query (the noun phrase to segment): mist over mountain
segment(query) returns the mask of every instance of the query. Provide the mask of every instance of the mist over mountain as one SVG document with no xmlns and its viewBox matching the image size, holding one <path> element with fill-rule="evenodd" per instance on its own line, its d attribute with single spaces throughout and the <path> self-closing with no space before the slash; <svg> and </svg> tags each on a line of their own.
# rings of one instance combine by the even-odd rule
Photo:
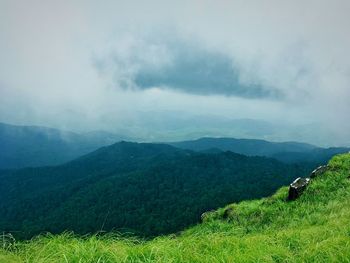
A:
<svg viewBox="0 0 350 263">
<path fill-rule="evenodd" d="M 29 167 L 37 167 L 41 166 L 62 164 L 95 150 L 100 147 L 109 145 L 122 140 L 133 140 L 124 136 L 102 131 L 79 133 L 44 127 L 36 126 L 22 126 L 0 123 L 0 169 L 5 169 Z M 171 142 L 167 143 L 179 148 L 202 152 L 208 152 L 214 149 L 221 151 L 230 151 L 241 154 L 252 156 L 262 156 L 271 157 L 285 162 L 294 163 L 300 162 L 321 163 L 328 161 L 334 154 L 347 152 L 349 148 L 343 147 L 323 148 L 304 143 L 292 142 L 271 142 L 263 140 L 251 139 L 219 138 L 204 137 L 204 138 L 189 141 Z M 271 126 L 264 122 L 259 122 L 252 120 L 235 120 L 231 123 L 236 129 L 231 132 L 237 131 L 246 133 L 250 133 L 251 136 L 272 132 Z M 150 137 L 133 139 L 137 141 L 150 141 L 161 142 L 162 136 L 154 134 Z M 209 133 L 204 131 L 201 133 L 187 130 L 187 136 L 194 137 Z M 153 123 L 154 128 L 157 128 L 160 132 L 165 126 L 169 127 L 168 123 Z M 175 133 L 178 131 L 178 125 L 183 125 L 183 123 L 176 123 L 172 126 Z M 196 123 L 198 128 L 202 128 L 201 124 L 205 121 L 199 118 Z M 249 132 L 256 127 L 256 132 Z M 213 131 L 213 134 L 218 134 Z"/>
<path fill-rule="evenodd" d="M 111 133 L 103 132 L 92 132 L 79 134 L 77 133 L 44 127 L 34 126 L 22 126 L 0 123 L 0 168 L 4 169 L 13 168 L 31 167 L 62 164 L 63 163 L 88 153 L 102 146 L 111 144 L 126 138 Z"/>
<path fill-rule="evenodd" d="M 325 1 L 321 3 L 294 1 L 272 1 L 267 4 L 257 1 L 246 3 L 242 1 L 218 2 L 177 1 L 170 4 L 155 0 L 150 3 L 109 1 L 102 6 L 98 1 L 80 2 L 53 2 L 28 1 L 18 4 L 16 0 L 0 2 L 0 50 L 2 57 L 0 64 L 0 121 L 20 125 L 34 125 L 61 128 L 79 132 L 101 130 L 147 141 L 174 141 L 194 139 L 206 136 L 216 137 L 255 138 L 273 141 L 301 141 L 325 147 L 350 146 L 349 66 L 348 49 L 350 38 L 347 33 L 349 3 L 343 0 Z M 236 120 L 253 120 L 257 122 L 247 129 L 247 124 Z"/>
<path fill-rule="evenodd" d="M 170 144 L 180 148 L 188 149 L 196 151 L 201 151 L 208 150 L 211 148 L 215 148 L 219 149 L 223 151 L 230 151 L 246 155 L 267 156 L 283 152 L 307 152 L 317 148 L 316 146 L 310 144 L 294 142 L 280 142 L 282 143 L 269 142 L 264 140 L 224 138 L 202 138 L 200 139 L 191 141 L 175 142 Z"/>
</svg>

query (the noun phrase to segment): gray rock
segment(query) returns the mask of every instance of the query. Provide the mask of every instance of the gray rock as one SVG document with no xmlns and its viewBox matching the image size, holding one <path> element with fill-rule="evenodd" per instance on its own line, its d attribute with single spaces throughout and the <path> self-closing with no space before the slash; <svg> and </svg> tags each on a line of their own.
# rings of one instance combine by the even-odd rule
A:
<svg viewBox="0 0 350 263">
<path fill-rule="evenodd" d="M 310 178 L 314 178 L 324 173 L 328 170 L 328 165 L 323 165 L 316 168 L 316 169 L 311 172 Z"/>
<path fill-rule="evenodd" d="M 288 200 L 294 200 L 298 198 L 306 188 L 310 181 L 310 178 L 303 178 L 299 177 L 290 184 L 289 191 Z"/>
</svg>

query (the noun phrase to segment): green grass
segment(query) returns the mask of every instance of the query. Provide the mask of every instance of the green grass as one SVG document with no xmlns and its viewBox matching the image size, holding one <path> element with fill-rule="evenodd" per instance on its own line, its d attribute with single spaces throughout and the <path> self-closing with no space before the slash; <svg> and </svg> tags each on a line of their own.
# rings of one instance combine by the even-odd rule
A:
<svg viewBox="0 0 350 263">
<path fill-rule="evenodd" d="M 5 243 L 5 249 L 0 249 L 0 262 L 30 262 L 34 263 L 51 262 L 191 262 L 350 262 L 350 153 L 334 157 L 330 162 L 330 170 L 324 174 L 314 179 L 301 197 L 295 201 L 289 202 L 285 200 L 288 192 L 288 187 L 281 188 L 275 195 L 263 199 L 232 204 L 207 215 L 203 223 L 187 230 L 178 235 L 172 235 L 161 237 L 148 241 L 126 238 L 116 235 L 78 237 L 70 234 L 40 236 L 30 241 L 10 243 Z"/>
</svg>

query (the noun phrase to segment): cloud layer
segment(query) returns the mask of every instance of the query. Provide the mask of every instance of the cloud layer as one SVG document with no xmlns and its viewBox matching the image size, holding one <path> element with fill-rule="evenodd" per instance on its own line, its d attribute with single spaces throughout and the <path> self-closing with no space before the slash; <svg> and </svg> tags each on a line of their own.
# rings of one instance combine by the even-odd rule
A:
<svg viewBox="0 0 350 263">
<path fill-rule="evenodd" d="M 276 99 L 282 97 L 280 90 L 262 86 L 258 83 L 251 83 L 247 84 L 240 81 L 240 73 L 238 68 L 229 54 L 222 53 L 218 50 L 210 50 L 200 46 L 196 41 L 185 40 L 178 36 L 176 37 L 163 34 L 163 38 L 157 41 L 156 36 L 151 39 L 131 43 L 129 47 L 131 51 L 125 57 L 125 50 L 121 51 L 116 51 L 103 58 L 96 59 L 95 64 L 97 69 L 101 74 L 108 73 L 108 69 L 113 69 L 113 77 L 116 85 L 128 89 L 149 89 L 157 87 L 163 89 L 172 89 L 188 93 L 202 95 L 216 95 L 235 96 L 249 98 L 265 98 Z"/>
<path fill-rule="evenodd" d="M 129 133 L 138 137 L 157 139 L 192 137 L 197 134 L 249 136 L 237 128 L 236 119 L 257 119 L 271 124 L 274 128 L 260 137 L 276 140 L 302 140 L 324 145 L 350 144 L 350 59 L 349 55 L 350 37 L 348 31 L 350 5 L 349 1 L 280 1 L 276 0 L 260 1 L 150 1 L 144 4 L 137 1 L 105 1 L 103 5 L 97 1 L 5 1 L 0 2 L 0 121 L 13 123 L 46 125 L 74 130 L 90 130 L 103 129 L 111 131 Z M 207 124 L 195 125 L 200 118 L 208 119 Z M 154 123 L 168 123 L 158 126 Z M 211 118 L 224 121 L 215 122 Z"/>
</svg>

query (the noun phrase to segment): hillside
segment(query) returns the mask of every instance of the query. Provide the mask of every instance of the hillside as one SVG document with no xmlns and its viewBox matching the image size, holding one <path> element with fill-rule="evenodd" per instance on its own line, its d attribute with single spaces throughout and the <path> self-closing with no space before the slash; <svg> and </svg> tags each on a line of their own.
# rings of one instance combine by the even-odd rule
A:
<svg viewBox="0 0 350 263">
<path fill-rule="evenodd" d="M 42 236 L 26 243 L 9 241 L 4 244 L 5 249 L 0 250 L 0 262 L 17 262 L 157 262 L 349 262 L 350 254 L 350 153 L 334 157 L 329 164 L 330 168 L 326 173 L 315 178 L 300 198 L 294 201 L 286 201 L 288 187 L 283 187 L 270 197 L 252 201 L 245 201 L 222 208 L 208 215 L 203 223 L 189 229 L 178 235 L 171 235 L 157 238 L 150 241 L 142 241 L 111 234 L 103 236 L 75 237 L 70 234 Z"/>
<path fill-rule="evenodd" d="M 86 154 L 102 146 L 111 144 L 124 138 L 123 137 L 103 132 L 92 132 L 79 134 L 77 133 L 50 128 L 37 126 L 19 126 L 0 123 L 0 169 L 5 169 L 29 167 L 36 167 L 40 166 L 61 164 L 74 159 L 84 154 Z"/>
<path fill-rule="evenodd" d="M 315 166 L 319 164 L 327 163 L 328 161 L 333 155 L 348 152 L 350 148 L 342 147 L 323 148 L 304 143 L 294 142 L 271 142 L 263 140 L 251 139 L 220 138 L 213 138 L 207 137 L 194 140 L 177 142 L 169 143 L 169 144 L 179 148 L 201 152 L 231 151 L 237 153 L 249 156 L 262 156 L 271 157 L 287 163 L 309 163 Z"/>
<path fill-rule="evenodd" d="M 264 157 L 249 157 L 231 152 L 207 153 L 197 153 L 162 144 L 120 142 L 100 149 L 63 165 L 39 168 L 29 168 L 0 173 L 1 180 L 0 189 L 0 231 L 14 231 L 17 238 L 29 238 L 44 231 L 55 233 L 71 230 L 81 234 L 92 233 L 102 230 L 108 231 L 116 230 L 147 237 L 176 232 L 199 222 L 201 214 L 208 210 L 215 209 L 228 203 L 267 196 L 299 175 L 306 174 L 309 170 L 308 166 L 296 165 L 289 165 Z"/>
</svg>

